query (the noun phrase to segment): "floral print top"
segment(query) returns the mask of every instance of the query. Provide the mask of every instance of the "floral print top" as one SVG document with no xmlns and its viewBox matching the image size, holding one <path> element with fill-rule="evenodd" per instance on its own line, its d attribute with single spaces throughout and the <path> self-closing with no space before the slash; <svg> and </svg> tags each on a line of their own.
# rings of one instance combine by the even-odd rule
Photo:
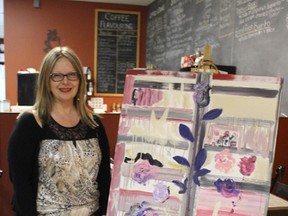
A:
<svg viewBox="0 0 288 216">
<path fill-rule="evenodd" d="M 88 127 L 80 121 L 75 127 L 67 128 L 60 125 L 55 121 L 51 117 L 46 126 L 49 139 L 43 139 L 40 144 L 39 159 L 39 176 L 37 200 L 37 210 L 40 215 L 55 216 L 76 215 L 87 216 L 96 212 L 99 207 L 99 192 L 96 180 L 98 174 L 101 157 L 101 152 L 97 137 L 86 137 Z"/>
</svg>

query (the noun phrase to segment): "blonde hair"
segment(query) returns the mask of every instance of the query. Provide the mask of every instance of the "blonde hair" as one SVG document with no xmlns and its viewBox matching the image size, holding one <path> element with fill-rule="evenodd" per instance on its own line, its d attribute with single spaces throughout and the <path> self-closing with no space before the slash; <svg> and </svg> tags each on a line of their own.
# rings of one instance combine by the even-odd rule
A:
<svg viewBox="0 0 288 216">
<path fill-rule="evenodd" d="M 82 65 L 80 60 L 74 51 L 68 47 L 56 47 L 49 51 L 43 59 L 38 78 L 37 85 L 36 97 L 33 109 L 36 113 L 42 125 L 46 123 L 50 115 L 54 101 L 54 97 L 51 92 L 50 85 L 50 75 L 56 63 L 59 59 L 64 57 L 70 61 L 75 70 L 79 73 L 80 79 L 78 91 L 74 99 L 74 105 L 76 109 L 80 116 L 82 122 L 93 128 L 94 128 L 98 125 L 94 120 L 92 112 L 87 108 L 85 103 L 86 97 L 86 81 Z"/>
</svg>

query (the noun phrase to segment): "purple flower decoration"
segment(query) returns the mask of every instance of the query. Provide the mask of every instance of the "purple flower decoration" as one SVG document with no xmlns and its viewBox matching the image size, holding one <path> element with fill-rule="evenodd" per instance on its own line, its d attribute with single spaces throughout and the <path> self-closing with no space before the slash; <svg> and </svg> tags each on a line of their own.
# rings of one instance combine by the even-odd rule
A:
<svg viewBox="0 0 288 216">
<path fill-rule="evenodd" d="M 169 197 L 170 193 L 169 187 L 168 187 L 165 185 L 161 183 L 159 183 L 154 186 L 153 197 L 156 202 L 164 203 Z"/>
<path fill-rule="evenodd" d="M 132 179 L 141 184 L 145 184 L 149 179 L 154 178 L 156 171 L 160 168 L 157 166 L 151 165 L 148 160 L 139 160 L 133 165 Z"/>
<path fill-rule="evenodd" d="M 228 178 L 228 179 L 223 180 L 219 179 L 218 180 L 214 182 L 215 187 L 216 185 L 217 191 L 217 192 L 221 193 L 221 195 L 227 198 L 233 197 L 237 197 L 238 196 L 240 192 L 239 188 L 233 180 Z"/>
<path fill-rule="evenodd" d="M 199 107 L 206 107 L 209 103 L 210 102 L 209 91 L 211 88 L 208 83 L 197 83 L 194 87 L 195 93 L 194 91 L 193 97 L 194 101 L 198 104 Z"/>
</svg>

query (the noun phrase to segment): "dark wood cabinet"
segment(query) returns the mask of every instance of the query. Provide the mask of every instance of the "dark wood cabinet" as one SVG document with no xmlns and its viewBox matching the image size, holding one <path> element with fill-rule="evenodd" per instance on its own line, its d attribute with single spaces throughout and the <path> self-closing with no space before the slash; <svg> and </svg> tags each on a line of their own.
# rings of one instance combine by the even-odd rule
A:
<svg viewBox="0 0 288 216">
<path fill-rule="evenodd" d="M 287 158 L 288 152 L 288 118 L 279 118 L 279 123 L 278 127 L 277 140 L 276 145 L 274 162 L 273 167 L 273 171 L 272 176 L 274 176 L 277 168 L 280 165 L 284 167 L 286 171 L 284 174 L 283 178 L 281 180 L 282 183 L 288 184 L 288 156 Z"/>
<path fill-rule="evenodd" d="M 108 113 L 107 114 L 103 114 L 101 119 L 103 124 L 105 128 L 106 133 L 108 137 L 110 148 L 110 157 L 114 158 L 115 147 L 117 142 L 117 136 L 119 124 L 120 114 Z"/>
<path fill-rule="evenodd" d="M 8 145 L 7 145 L 10 134 L 13 128 L 16 121 L 17 113 L 0 113 L 0 168 L 3 172 L 1 177 L 0 178 L 0 215 L 7 216 L 14 216 L 11 206 L 12 193 L 13 193 L 12 189 L 12 185 L 9 178 L 8 164 L 7 155 L 7 151 Z"/>
</svg>

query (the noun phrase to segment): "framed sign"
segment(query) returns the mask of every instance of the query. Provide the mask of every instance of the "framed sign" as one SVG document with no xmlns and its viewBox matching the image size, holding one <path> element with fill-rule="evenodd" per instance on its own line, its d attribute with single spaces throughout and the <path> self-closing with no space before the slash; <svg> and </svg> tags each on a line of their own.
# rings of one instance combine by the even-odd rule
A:
<svg viewBox="0 0 288 216">
<path fill-rule="evenodd" d="M 126 73 L 127 69 L 132 69 L 139 66 L 139 58 L 140 12 L 96 9 L 95 48 L 95 74 L 94 79 L 96 86 L 95 90 L 97 95 L 105 94 L 122 96 L 123 95 Z"/>
</svg>

